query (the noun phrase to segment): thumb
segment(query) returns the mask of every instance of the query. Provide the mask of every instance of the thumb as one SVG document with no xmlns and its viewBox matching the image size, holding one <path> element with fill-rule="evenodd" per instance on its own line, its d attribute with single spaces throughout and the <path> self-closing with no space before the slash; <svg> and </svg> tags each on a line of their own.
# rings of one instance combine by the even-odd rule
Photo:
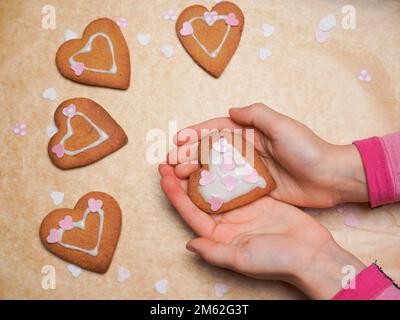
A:
<svg viewBox="0 0 400 320">
<path fill-rule="evenodd" d="M 187 245 L 187 249 L 198 254 L 207 262 L 212 265 L 224 268 L 236 270 L 237 268 L 237 248 L 235 245 L 218 242 L 205 238 L 197 238 L 190 241 Z"/>
<path fill-rule="evenodd" d="M 289 118 L 282 114 L 261 103 L 257 103 L 246 107 L 238 108 L 231 108 L 229 111 L 230 116 L 233 121 L 241 125 L 246 126 L 250 126 L 255 128 L 261 131 L 265 134 L 271 138 L 275 136 L 278 129 L 281 127 L 282 121 L 289 119 Z"/>
</svg>

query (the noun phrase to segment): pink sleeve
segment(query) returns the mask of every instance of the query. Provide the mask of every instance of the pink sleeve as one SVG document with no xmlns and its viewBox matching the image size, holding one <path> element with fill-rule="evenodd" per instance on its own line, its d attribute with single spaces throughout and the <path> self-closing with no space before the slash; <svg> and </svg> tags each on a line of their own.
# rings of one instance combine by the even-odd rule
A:
<svg viewBox="0 0 400 320">
<path fill-rule="evenodd" d="M 396 287 L 390 279 L 379 268 L 376 264 L 372 264 L 360 272 L 355 279 L 355 288 L 341 289 L 331 300 L 400 300 L 400 289 Z"/>
<path fill-rule="evenodd" d="M 366 174 L 369 196 L 371 207 L 375 207 L 381 205 L 400 201 L 400 132 L 380 137 L 372 137 L 364 140 L 354 141 L 353 143 L 357 148 L 360 153 Z"/>
</svg>

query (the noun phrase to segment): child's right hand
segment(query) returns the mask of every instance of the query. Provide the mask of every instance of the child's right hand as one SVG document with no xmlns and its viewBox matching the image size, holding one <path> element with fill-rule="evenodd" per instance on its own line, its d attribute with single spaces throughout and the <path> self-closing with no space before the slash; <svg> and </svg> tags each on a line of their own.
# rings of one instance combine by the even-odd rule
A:
<svg viewBox="0 0 400 320">
<path fill-rule="evenodd" d="M 277 188 L 271 193 L 272 197 L 285 202 L 304 207 L 330 207 L 343 202 L 368 202 L 368 194 L 363 164 L 355 145 L 346 145 L 342 146 L 330 144 L 316 135 L 307 127 L 301 123 L 277 112 L 262 104 L 254 104 L 247 107 L 230 109 L 230 118 L 217 118 L 190 127 L 200 133 L 200 129 L 249 128 L 255 128 L 255 146 L 263 158 L 277 184 Z M 179 132 L 176 140 L 179 147 Z M 179 177 L 179 164 L 176 168 Z"/>
</svg>

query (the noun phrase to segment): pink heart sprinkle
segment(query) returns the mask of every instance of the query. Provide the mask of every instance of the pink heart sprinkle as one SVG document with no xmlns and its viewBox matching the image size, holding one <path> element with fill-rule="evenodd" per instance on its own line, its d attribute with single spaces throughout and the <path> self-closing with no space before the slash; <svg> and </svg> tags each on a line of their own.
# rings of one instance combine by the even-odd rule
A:
<svg viewBox="0 0 400 320">
<path fill-rule="evenodd" d="M 258 179 L 258 175 L 256 171 L 257 170 L 253 170 L 253 172 L 251 174 L 243 176 L 243 179 L 248 183 L 253 184 L 257 183 Z"/>
<path fill-rule="evenodd" d="M 359 223 L 358 219 L 357 218 L 353 213 L 350 213 L 346 215 L 344 223 L 348 226 L 351 227 L 358 227 Z"/>
<path fill-rule="evenodd" d="M 228 191 L 230 191 L 234 190 L 237 184 L 237 178 L 232 176 L 226 176 L 221 179 L 222 182 L 225 186 Z"/>
<path fill-rule="evenodd" d="M 305 207 L 304 212 L 310 215 L 311 216 L 318 216 L 320 212 L 319 213 L 319 209 L 311 208 L 306 208 Z"/>
<path fill-rule="evenodd" d="M 127 26 L 128 22 L 128 20 L 124 18 L 117 18 L 115 21 L 121 29 L 123 29 Z"/>
<path fill-rule="evenodd" d="M 230 25 L 231 26 L 238 26 L 239 22 L 234 13 L 229 13 L 226 18 L 226 24 Z"/>
<path fill-rule="evenodd" d="M 58 229 L 52 228 L 47 238 L 47 242 L 50 243 L 59 243 L 57 242 L 61 241 L 61 234 Z"/>
<path fill-rule="evenodd" d="M 180 33 L 182 36 L 186 36 L 194 34 L 193 33 L 193 28 L 190 22 L 184 22 L 182 27 L 180 31 Z"/>
<path fill-rule="evenodd" d="M 64 115 L 68 117 L 72 117 L 75 116 L 76 112 L 76 105 L 72 104 L 69 105 L 69 106 L 63 109 L 63 111 L 62 111 Z"/>
<path fill-rule="evenodd" d="M 88 206 L 91 212 L 95 212 L 99 211 L 102 207 L 103 205 L 103 201 L 101 200 L 97 200 L 92 198 L 88 200 Z"/>
<path fill-rule="evenodd" d="M 210 184 L 214 181 L 214 177 L 213 174 L 206 170 L 202 170 L 204 171 L 201 171 L 201 177 L 200 182 L 199 180 L 200 185 L 205 186 Z"/>
<path fill-rule="evenodd" d="M 232 156 L 224 156 L 222 162 L 222 164 L 220 164 L 220 169 L 225 172 L 233 170 L 235 168 L 235 164 L 233 160 Z"/>
<path fill-rule="evenodd" d="M 213 196 L 209 199 L 208 203 L 209 202 L 211 206 L 211 210 L 213 211 L 217 211 L 218 210 L 222 207 L 223 203 L 223 199 L 219 197 L 215 197 Z"/>
<path fill-rule="evenodd" d="M 76 76 L 80 76 L 83 73 L 84 69 L 84 63 L 80 62 L 75 62 L 71 64 L 71 67 L 74 72 Z"/>
<path fill-rule="evenodd" d="M 317 29 L 315 33 L 315 37 L 317 41 L 317 42 L 322 43 L 324 43 L 328 40 L 329 36 L 328 32 L 320 31 L 322 30 Z"/>
<path fill-rule="evenodd" d="M 207 24 L 208 25 L 210 26 L 214 24 L 214 23 L 217 19 L 218 13 L 214 11 L 210 12 L 205 12 L 204 15 L 204 19 Z"/>
<path fill-rule="evenodd" d="M 344 214 L 345 210 L 345 206 L 342 202 L 341 204 L 336 205 L 336 209 L 340 214 Z"/>
<path fill-rule="evenodd" d="M 62 158 L 64 154 L 64 148 L 63 144 L 57 144 L 52 147 L 52 151 L 58 158 Z"/>
<path fill-rule="evenodd" d="M 72 217 L 69 215 L 68 215 L 64 217 L 64 219 L 59 221 L 59 226 L 64 230 L 70 230 L 74 227 Z"/>
</svg>

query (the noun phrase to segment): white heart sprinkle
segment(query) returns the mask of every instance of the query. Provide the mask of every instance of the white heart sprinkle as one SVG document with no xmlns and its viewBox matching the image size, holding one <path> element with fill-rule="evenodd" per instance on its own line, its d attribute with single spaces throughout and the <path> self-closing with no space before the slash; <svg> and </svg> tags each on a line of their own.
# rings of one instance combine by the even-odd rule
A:
<svg viewBox="0 0 400 320">
<path fill-rule="evenodd" d="M 269 24 L 264 24 L 262 25 L 263 33 L 264 37 L 269 37 L 274 33 L 275 29 L 275 27 Z"/>
<path fill-rule="evenodd" d="M 261 48 L 259 51 L 259 56 L 261 60 L 265 60 L 271 56 L 272 55 L 272 51 L 270 49 L 266 48 Z"/>
<path fill-rule="evenodd" d="M 223 297 L 223 295 L 229 291 L 229 287 L 226 284 L 222 283 L 216 283 L 214 286 L 214 294 L 219 298 Z"/>
<path fill-rule="evenodd" d="M 58 130 L 56 126 L 55 125 L 51 125 L 46 128 L 47 134 L 47 135 L 50 139 L 54 134 L 56 134 Z"/>
<path fill-rule="evenodd" d="M 122 283 L 127 281 L 130 277 L 131 276 L 131 272 L 127 269 L 124 267 L 118 267 L 118 276 L 117 278 L 118 282 Z"/>
<path fill-rule="evenodd" d="M 161 51 L 164 55 L 167 58 L 171 58 L 174 52 L 174 49 L 172 45 L 163 45 L 165 46 L 161 47 Z"/>
<path fill-rule="evenodd" d="M 42 97 L 45 99 L 47 99 L 51 101 L 55 101 L 56 99 L 56 92 L 55 88 L 51 87 L 50 87 L 46 89 L 45 89 L 42 94 Z"/>
<path fill-rule="evenodd" d="M 62 192 L 56 191 L 54 191 L 50 193 L 50 197 L 52 198 L 54 204 L 57 205 L 61 204 L 63 202 L 64 198 L 64 193 Z"/>
<path fill-rule="evenodd" d="M 334 15 L 332 14 L 330 14 L 325 17 L 321 19 L 318 26 L 319 30 L 326 32 L 330 31 L 336 24 L 336 19 Z"/>
<path fill-rule="evenodd" d="M 79 38 L 78 34 L 73 31 L 69 29 L 66 29 L 64 32 L 64 40 L 67 41 L 74 39 L 78 39 Z"/>
<path fill-rule="evenodd" d="M 69 264 L 67 267 L 68 271 L 72 274 L 73 277 L 78 278 L 81 273 L 81 269 L 80 267 L 73 264 Z"/>
<path fill-rule="evenodd" d="M 137 37 L 138 42 L 142 45 L 144 46 L 149 44 L 151 40 L 151 36 L 148 34 L 139 34 Z"/>
<path fill-rule="evenodd" d="M 168 284 L 168 280 L 167 279 L 163 279 L 158 281 L 155 283 L 155 289 L 161 294 L 165 294 L 167 291 Z"/>
</svg>

